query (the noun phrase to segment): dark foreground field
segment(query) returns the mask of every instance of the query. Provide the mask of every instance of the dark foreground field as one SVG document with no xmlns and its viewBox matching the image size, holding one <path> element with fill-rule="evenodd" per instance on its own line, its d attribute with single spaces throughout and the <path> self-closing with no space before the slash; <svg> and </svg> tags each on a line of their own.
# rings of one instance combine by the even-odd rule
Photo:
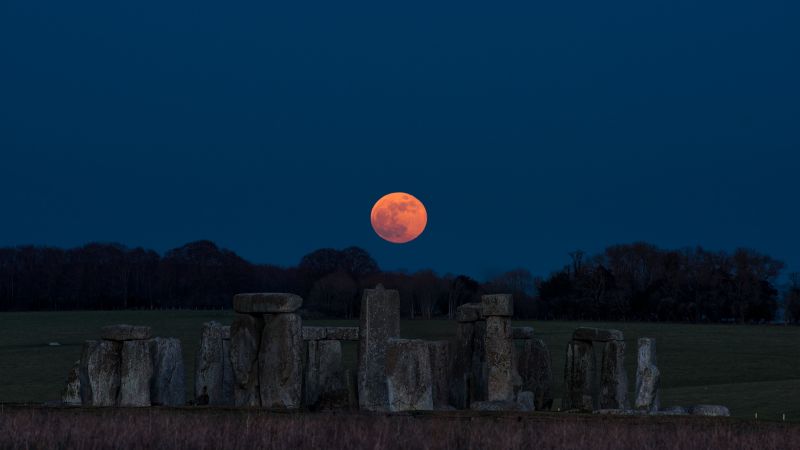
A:
<svg viewBox="0 0 800 450">
<path fill-rule="evenodd" d="M 357 413 L 279 413 L 250 410 L 194 408 L 166 409 L 83 409 L 5 406 L 0 413 L 0 448 L 120 449 L 221 449 L 225 448 L 262 449 L 508 449 L 522 448 L 553 449 L 800 449 L 800 425 L 713 418 L 629 417 L 531 413 L 522 414 L 453 412 L 406 415 L 392 415 Z"/>
</svg>

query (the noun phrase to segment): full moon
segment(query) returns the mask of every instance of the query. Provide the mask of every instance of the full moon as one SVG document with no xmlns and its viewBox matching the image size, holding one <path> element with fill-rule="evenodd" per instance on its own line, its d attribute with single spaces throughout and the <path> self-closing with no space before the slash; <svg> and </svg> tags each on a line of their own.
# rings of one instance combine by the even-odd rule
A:
<svg viewBox="0 0 800 450">
<path fill-rule="evenodd" d="M 399 244 L 406 243 L 415 239 L 424 231 L 427 223 L 427 212 L 422 202 L 412 195 L 402 192 L 394 192 L 381 197 L 374 205 L 371 212 L 371 223 L 374 230 L 379 236 L 387 241 Z"/>
</svg>

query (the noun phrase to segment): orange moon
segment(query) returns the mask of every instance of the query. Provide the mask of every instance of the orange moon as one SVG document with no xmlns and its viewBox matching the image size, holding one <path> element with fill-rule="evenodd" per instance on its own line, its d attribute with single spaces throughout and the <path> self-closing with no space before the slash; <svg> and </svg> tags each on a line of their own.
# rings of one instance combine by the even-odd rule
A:
<svg viewBox="0 0 800 450">
<path fill-rule="evenodd" d="M 415 239 L 424 231 L 427 223 L 427 212 L 422 202 L 412 195 L 404 192 L 394 192 L 381 197 L 374 205 L 371 211 L 371 224 L 376 233 L 382 238 L 387 241 L 398 244 L 406 243 Z"/>
</svg>

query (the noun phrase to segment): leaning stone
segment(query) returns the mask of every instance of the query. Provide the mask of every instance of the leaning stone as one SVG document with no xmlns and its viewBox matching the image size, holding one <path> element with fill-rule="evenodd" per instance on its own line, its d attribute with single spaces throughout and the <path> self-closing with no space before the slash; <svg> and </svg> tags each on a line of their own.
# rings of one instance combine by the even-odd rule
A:
<svg viewBox="0 0 800 450">
<path fill-rule="evenodd" d="M 453 346 L 453 351 L 450 358 L 451 362 L 451 371 L 452 375 L 450 386 L 449 403 L 459 409 L 465 409 L 469 408 L 469 390 L 471 375 L 471 371 L 474 331 L 474 324 L 471 322 L 458 322 L 456 330 L 456 336 Z"/>
<path fill-rule="evenodd" d="M 359 327 L 327 327 L 325 339 L 331 340 L 350 341 L 355 341 L 359 340 Z"/>
<path fill-rule="evenodd" d="M 449 397 L 451 374 L 450 370 L 451 366 L 450 357 L 450 341 L 428 341 L 432 382 L 433 407 L 436 409 L 443 409 L 449 406 Z"/>
<path fill-rule="evenodd" d="M 134 340 L 146 340 L 151 338 L 151 327 L 147 326 L 137 326 L 122 324 L 119 325 L 114 325 L 106 326 L 101 329 L 101 338 L 105 340 L 121 341 Z"/>
<path fill-rule="evenodd" d="M 349 392 L 345 369 L 342 360 L 342 349 L 341 342 L 337 340 L 323 340 L 319 341 L 309 341 L 305 369 L 305 384 L 304 389 L 305 405 L 313 409 L 331 409 L 344 408 L 350 406 Z"/>
<path fill-rule="evenodd" d="M 386 352 L 386 379 L 389 411 L 401 411 L 433 410 L 433 393 L 430 348 L 428 342 L 421 340 L 395 339 L 389 339 Z"/>
<path fill-rule="evenodd" d="M 533 392 L 529 391 L 520 391 L 517 395 L 517 402 L 520 411 L 535 411 L 535 397 Z"/>
<path fill-rule="evenodd" d="M 260 395 L 258 385 L 258 355 L 264 323 L 263 317 L 246 314 L 236 314 L 231 327 L 230 353 L 231 367 L 233 371 L 234 385 L 234 406 L 255 407 L 260 406 Z"/>
<path fill-rule="evenodd" d="M 594 341 L 599 341 L 603 342 L 608 341 L 624 341 L 624 336 L 621 331 L 612 329 L 602 329 L 586 327 L 579 327 L 573 333 L 573 340 Z"/>
<path fill-rule="evenodd" d="M 68 405 L 81 405 L 80 382 L 80 359 L 73 364 L 73 366 L 69 372 L 67 382 L 62 394 L 62 403 Z"/>
<path fill-rule="evenodd" d="M 544 341 L 540 339 L 533 339 L 525 342 L 521 352 L 518 365 L 523 384 L 521 389 L 533 392 L 535 400 L 535 409 L 539 411 L 551 409 L 554 397 L 553 392 L 553 377 L 551 359 L 551 355 Z"/>
<path fill-rule="evenodd" d="M 480 401 L 472 402 L 470 406 L 470 410 L 481 411 L 522 411 L 519 403 L 512 401 L 497 401 Z"/>
<path fill-rule="evenodd" d="M 365 289 L 362 297 L 360 315 L 360 332 L 358 356 L 358 395 L 360 408 L 369 411 L 384 411 L 389 409 L 389 402 L 386 375 L 386 352 L 389 338 L 399 338 L 399 293 L 395 290 L 386 290 L 380 285 L 375 289 Z"/>
<path fill-rule="evenodd" d="M 120 372 L 122 343 L 117 341 L 101 340 L 99 341 L 86 341 L 82 350 L 80 373 L 81 403 L 86 406 L 115 406 L 120 387 Z"/>
<path fill-rule="evenodd" d="M 534 337 L 534 327 L 512 327 L 512 338 L 516 340 L 520 340 L 531 339 Z"/>
<path fill-rule="evenodd" d="M 655 339 L 649 338 L 640 338 L 638 341 L 636 387 L 634 408 L 638 410 L 642 410 L 650 412 L 655 412 L 659 410 L 660 403 L 659 397 L 660 372 L 657 366 L 656 351 L 656 343 Z"/>
<path fill-rule="evenodd" d="M 151 353 L 153 360 L 153 377 L 150 389 L 152 405 L 177 406 L 182 406 L 186 404 L 185 371 L 182 354 L 181 340 L 174 338 L 164 338 L 156 337 L 151 341 Z"/>
<path fill-rule="evenodd" d="M 239 313 L 259 314 L 264 313 L 290 313 L 294 312 L 302 306 L 302 298 L 297 295 L 289 293 L 248 293 L 234 295 L 233 306 L 234 310 Z"/>
<path fill-rule="evenodd" d="M 689 413 L 696 416 L 719 416 L 726 417 L 730 416 L 730 412 L 728 408 L 724 406 L 720 405 L 696 405 L 690 408 Z"/>
<path fill-rule="evenodd" d="M 467 303 L 457 307 L 456 312 L 456 318 L 457 322 L 462 323 L 472 322 L 480 320 L 481 304 L 479 303 Z"/>
<path fill-rule="evenodd" d="M 141 340 L 123 341 L 121 357 L 121 377 L 118 406 L 127 407 L 142 407 L 151 405 L 150 392 L 150 385 L 153 375 L 153 362 L 150 350 L 152 342 Z"/>
<path fill-rule="evenodd" d="M 565 374 L 565 381 L 566 397 L 563 401 L 563 410 L 577 409 L 585 411 L 591 411 L 594 409 L 593 390 L 593 383 L 596 366 L 592 343 L 584 341 L 570 341 L 567 348 Z"/>
<path fill-rule="evenodd" d="M 510 321 L 507 317 L 499 316 L 489 316 L 486 321 L 485 347 L 487 371 L 487 401 L 504 401 L 513 400 L 513 383 L 512 360 L 513 354 L 512 349 L 513 343 L 511 339 L 511 326 Z"/>
<path fill-rule="evenodd" d="M 304 326 L 302 329 L 303 340 L 321 340 L 325 339 L 327 335 L 326 328 L 324 327 L 308 326 Z"/>
<path fill-rule="evenodd" d="M 195 368 L 195 397 L 198 405 L 224 405 L 223 382 L 224 373 L 223 360 L 222 326 L 216 321 L 203 323 L 200 344 L 196 357 Z"/>
<path fill-rule="evenodd" d="M 481 317 L 498 316 L 509 317 L 513 316 L 513 297 L 509 294 L 492 294 L 490 295 L 483 295 L 481 298 Z"/>
<path fill-rule="evenodd" d="M 264 314 L 264 325 L 258 359 L 259 367 L 259 384 L 261 404 L 264 408 L 279 409 L 295 409 L 302 406 L 302 364 L 304 349 L 302 335 L 302 320 L 298 314 Z"/>
<path fill-rule="evenodd" d="M 600 371 L 600 380 L 599 407 L 602 409 L 624 409 L 628 408 L 627 392 L 628 386 L 627 374 L 624 366 L 625 346 L 625 341 L 607 341 L 603 346 Z"/>
</svg>

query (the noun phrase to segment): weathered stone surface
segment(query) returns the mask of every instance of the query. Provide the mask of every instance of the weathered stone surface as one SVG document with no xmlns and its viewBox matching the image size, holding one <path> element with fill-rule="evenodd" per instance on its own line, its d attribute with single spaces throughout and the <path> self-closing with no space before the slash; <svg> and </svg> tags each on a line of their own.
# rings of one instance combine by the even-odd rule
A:
<svg viewBox="0 0 800 450">
<path fill-rule="evenodd" d="M 153 360 L 153 377 L 150 388 L 151 403 L 155 405 L 174 406 L 182 406 L 186 404 L 185 371 L 183 360 L 181 341 L 176 338 L 164 338 L 156 337 L 151 341 L 151 353 Z"/>
<path fill-rule="evenodd" d="M 471 403 L 470 408 L 471 410 L 482 411 L 521 411 L 521 407 L 520 404 L 514 401 L 502 401 L 498 400 L 496 401 L 476 401 Z"/>
<path fill-rule="evenodd" d="M 535 411 L 535 397 L 533 392 L 529 391 L 520 391 L 517 395 L 517 403 L 520 411 Z"/>
<path fill-rule="evenodd" d="M 325 327 L 309 326 L 304 326 L 302 329 L 303 340 L 321 340 L 326 339 L 327 332 Z"/>
<path fill-rule="evenodd" d="M 636 385 L 634 408 L 638 410 L 643 410 L 651 412 L 655 412 L 659 410 L 660 404 L 659 396 L 660 374 L 657 364 L 656 351 L 656 343 L 655 339 L 649 338 L 640 338 L 638 341 L 637 364 Z"/>
<path fill-rule="evenodd" d="M 621 331 L 612 329 L 602 329 L 586 327 L 579 327 L 573 333 L 573 340 L 592 341 L 599 341 L 603 342 L 610 341 L 624 341 L 624 336 Z"/>
<path fill-rule="evenodd" d="M 151 327 L 147 326 L 138 326 L 123 324 L 115 325 L 106 326 L 101 329 L 101 338 L 105 340 L 123 341 L 132 340 L 146 340 L 151 338 Z"/>
<path fill-rule="evenodd" d="M 231 367 L 233 371 L 234 385 L 234 402 L 235 406 L 254 407 L 260 406 L 260 394 L 258 386 L 259 381 L 258 372 L 258 355 L 264 323 L 263 317 L 246 314 L 237 314 L 231 326 L 230 353 Z"/>
<path fill-rule="evenodd" d="M 469 408 L 469 389 L 472 370 L 472 360 L 474 329 L 474 324 L 470 322 L 458 322 L 456 330 L 456 337 L 453 343 L 453 351 L 451 355 L 451 379 L 450 386 L 449 403 L 459 409 L 465 409 Z"/>
<path fill-rule="evenodd" d="M 451 343 L 448 341 L 429 341 L 430 365 L 431 369 L 433 405 L 434 409 L 443 409 L 449 407 L 449 397 L 451 374 L 450 349 Z"/>
<path fill-rule="evenodd" d="M 565 388 L 566 392 L 563 401 L 563 409 L 567 410 L 574 409 L 589 411 L 595 409 L 593 397 L 596 363 L 591 342 L 583 341 L 569 341 L 567 348 L 565 374 Z"/>
<path fill-rule="evenodd" d="M 83 348 L 81 359 L 80 376 L 81 396 L 82 404 L 86 406 L 115 406 L 120 388 L 120 374 L 122 343 L 117 341 L 101 340 L 99 341 L 86 341 Z"/>
<path fill-rule="evenodd" d="M 421 340 L 397 339 L 389 339 L 387 344 L 386 357 L 386 379 L 389 411 L 433 410 L 433 392 L 430 347 L 428 342 Z"/>
<path fill-rule="evenodd" d="M 513 316 L 513 298 L 511 294 L 491 294 L 481 296 L 481 317 L 498 316 L 509 317 Z"/>
<path fill-rule="evenodd" d="M 480 315 L 482 307 L 480 303 L 467 303 L 457 307 L 456 312 L 456 320 L 461 323 L 472 322 L 480 320 Z"/>
<path fill-rule="evenodd" d="M 386 290 L 380 285 L 375 289 L 366 289 L 363 294 L 361 305 L 358 374 L 358 387 L 359 405 L 361 409 L 373 411 L 384 411 L 389 409 L 389 403 L 386 378 L 386 353 L 389 338 L 399 338 L 399 293 L 395 290 Z"/>
<path fill-rule="evenodd" d="M 726 417 L 730 416 L 730 412 L 728 408 L 724 406 L 720 405 L 695 405 L 690 408 L 689 413 L 696 416 L 722 416 Z"/>
<path fill-rule="evenodd" d="M 233 307 L 236 312 L 241 313 L 257 314 L 268 313 L 290 313 L 294 312 L 301 307 L 303 301 L 301 297 L 297 295 L 289 293 L 247 293 L 235 295 L 233 301 Z"/>
<path fill-rule="evenodd" d="M 624 365 L 625 347 L 625 341 L 612 340 L 604 343 L 601 357 L 600 378 L 599 408 L 604 409 L 624 409 L 628 408 L 627 392 L 628 386 L 628 380 Z"/>
<path fill-rule="evenodd" d="M 151 405 L 150 394 L 151 388 L 150 384 L 153 377 L 153 361 L 151 353 L 151 342 L 143 340 L 129 340 L 122 343 L 121 361 L 120 386 L 118 401 L 118 406 L 129 407 L 142 407 Z"/>
<path fill-rule="evenodd" d="M 309 341 L 307 345 L 306 362 L 304 372 L 304 399 L 305 405 L 312 409 L 336 409 L 350 406 L 349 389 L 347 383 L 346 375 L 342 360 L 342 349 L 341 342 L 337 340 L 320 340 L 318 341 Z"/>
<path fill-rule="evenodd" d="M 304 349 L 302 335 L 302 321 L 299 315 L 293 314 L 266 314 L 264 318 L 264 325 L 258 359 L 259 369 L 259 384 L 261 404 L 264 408 L 295 409 L 302 406 L 302 362 L 304 354 Z"/>
<path fill-rule="evenodd" d="M 62 403 L 69 405 L 81 405 L 80 378 L 80 359 L 73 364 L 73 366 L 69 372 L 66 385 L 62 393 Z"/>
<path fill-rule="evenodd" d="M 222 403 L 225 405 L 235 405 L 235 376 L 233 372 L 231 353 L 231 343 L 230 339 L 222 339 L 223 353 L 223 369 L 222 392 Z M 223 337 L 226 335 L 223 331 Z M 228 332 L 228 336 L 230 336 L 229 331 Z M 227 326 L 222 329 L 228 328 Z"/>
<path fill-rule="evenodd" d="M 326 327 L 326 339 L 330 340 L 351 341 L 355 341 L 359 340 L 359 327 Z"/>
<path fill-rule="evenodd" d="M 534 337 L 534 327 L 512 327 L 512 339 L 520 340 L 531 339 Z"/>
<path fill-rule="evenodd" d="M 514 399 L 512 368 L 512 357 L 513 357 L 510 320 L 503 316 L 489 316 L 486 320 L 485 346 L 487 373 L 486 385 L 487 389 L 487 401 L 508 401 Z"/>
<path fill-rule="evenodd" d="M 535 401 L 535 409 L 540 411 L 545 410 L 551 410 L 554 398 L 553 391 L 553 380 L 551 355 L 545 343 L 540 339 L 532 339 L 524 343 L 520 353 L 520 357 L 518 365 L 523 384 L 521 390 L 533 392 Z"/>
<path fill-rule="evenodd" d="M 486 320 L 474 321 L 474 331 L 472 361 L 472 371 L 470 379 L 470 387 L 469 402 L 487 400 L 487 384 L 488 368 L 486 360 Z"/>
<path fill-rule="evenodd" d="M 224 374 L 223 359 L 222 326 L 218 322 L 212 321 L 203 324 L 199 349 L 196 356 L 195 371 L 195 397 L 198 405 L 225 405 L 225 400 L 223 390 L 223 380 Z"/>
</svg>

